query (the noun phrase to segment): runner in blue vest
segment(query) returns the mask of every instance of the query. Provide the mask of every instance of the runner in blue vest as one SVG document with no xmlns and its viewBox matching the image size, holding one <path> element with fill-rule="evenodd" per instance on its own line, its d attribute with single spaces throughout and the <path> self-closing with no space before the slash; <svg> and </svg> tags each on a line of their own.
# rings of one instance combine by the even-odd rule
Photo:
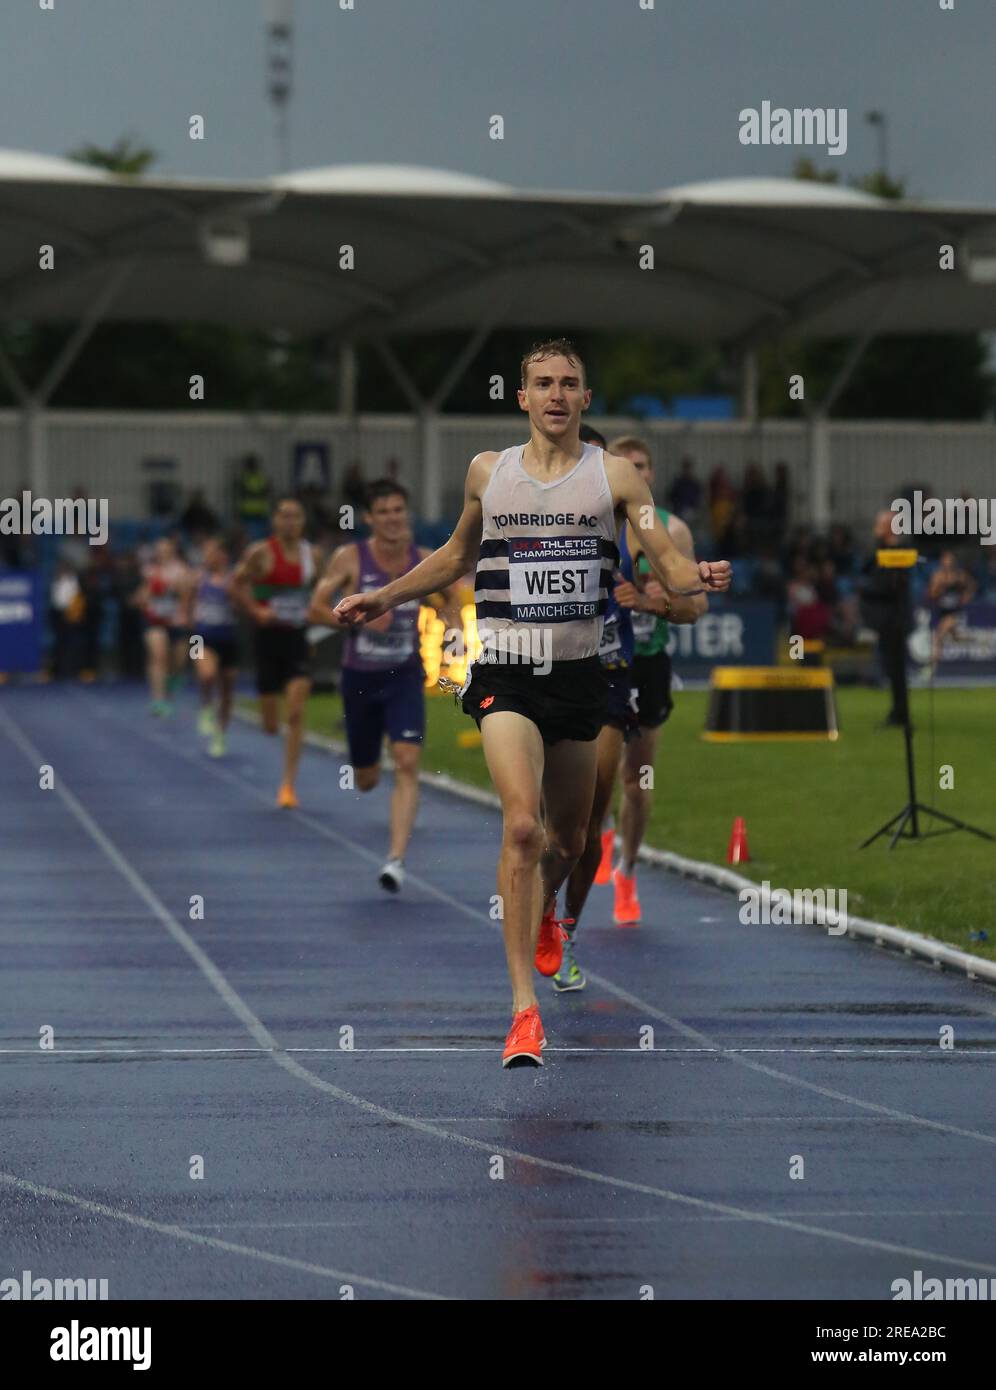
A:
<svg viewBox="0 0 996 1390">
<path fill-rule="evenodd" d="M 390 743 L 394 767 L 388 856 L 379 876 L 379 883 L 387 892 L 399 892 L 404 881 L 404 858 L 413 828 L 418 800 L 418 771 L 425 726 L 424 673 L 418 628 L 420 601 L 414 597 L 366 626 L 350 628 L 342 665 L 341 686 L 349 751 L 357 791 L 368 792 L 379 783 L 381 751 L 385 734 Z M 331 556 L 326 573 L 315 590 L 308 619 L 315 624 L 342 626 L 331 612 L 341 593 L 377 591 L 417 566 L 430 552 L 412 542 L 407 490 L 389 478 L 370 484 L 363 520 L 371 529 L 371 538 L 339 547 Z M 455 588 L 444 591 L 443 615 L 448 628 L 462 630 Z"/>
</svg>

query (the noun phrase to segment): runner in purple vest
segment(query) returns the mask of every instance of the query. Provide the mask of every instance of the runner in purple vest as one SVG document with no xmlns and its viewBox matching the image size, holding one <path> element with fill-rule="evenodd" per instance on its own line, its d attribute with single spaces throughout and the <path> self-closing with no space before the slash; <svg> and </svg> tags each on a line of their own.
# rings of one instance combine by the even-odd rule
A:
<svg viewBox="0 0 996 1390">
<path fill-rule="evenodd" d="M 358 791 L 369 791 L 379 782 L 381 750 L 385 733 L 390 743 L 394 766 L 388 857 L 378 877 L 383 889 L 398 893 L 404 880 L 403 863 L 417 808 L 420 751 L 425 729 L 424 683 L 418 626 L 420 601 L 415 598 L 361 628 L 350 628 L 340 676 L 350 758 Z M 309 622 L 342 627 L 331 611 L 340 594 L 378 590 L 418 565 L 431 552 L 412 543 L 407 491 L 400 484 L 385 478 L 369 485 L 364 521 L 372 531 L 369 539 L 342 546 L 335 551 L 312 599 Z M 445 590 L 442 611 L 448 628 L 462 629 L 455 589 Z"/>
</svg>

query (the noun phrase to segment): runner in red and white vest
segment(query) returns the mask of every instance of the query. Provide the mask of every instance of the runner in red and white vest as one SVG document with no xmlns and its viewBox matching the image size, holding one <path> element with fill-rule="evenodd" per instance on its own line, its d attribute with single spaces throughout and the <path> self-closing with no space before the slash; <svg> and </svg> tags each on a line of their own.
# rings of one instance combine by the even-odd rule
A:
<svg viewBox="0 0 996 1390">
<path fill-rule="evenodd" d="M 317 551 L 304 537 L 306 511 L 296 498 L 287 496 L 277 499 L 272 518 L 272 536 L 249 546 L 236 570 L 234 593 L 255 623 L 255 660 L 264 732 L 275 736 L 279 730 L 279 696 L 286 695 L 286 733 L 283 777 L 276 802 L 281 807 L 291 809 L 299 806 L 295 786 L 303 742 L 305 705 L 311 690 L 310 651 L 306 636 L 311 589 L 321 561 Z"/>
</svg>

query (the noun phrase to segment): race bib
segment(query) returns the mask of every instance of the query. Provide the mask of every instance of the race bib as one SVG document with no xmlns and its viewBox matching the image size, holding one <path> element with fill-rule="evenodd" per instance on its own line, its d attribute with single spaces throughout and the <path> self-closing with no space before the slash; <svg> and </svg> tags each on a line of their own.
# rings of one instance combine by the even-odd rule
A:
<svg viewBox="0 0 996 1390">
<path fill-rule="evenodd" d="M 355 651 L 358 656 L 387 666 L 398 665 L 411 657 L 415 650 L 415 633 L 410 630 L 390 631 L 381 633 L 370 632 L 363 628 L 357 633 Z"/>
<path fill-rule="evenodd" d="M 637 643 L 644 643 L 651 640 L 655 631 L 657 620 L 657 614 L 636 610 L 632 610 L 632 623 L 634 638 Z"/>
<path fill-rule="evenodd" d="M 270 603 L 271 608 L 277 621 L 286 625 L 303 626 L 306 620 L 307 611 L 309 604 L 309 593 L 293 590 L 285 593 L 275 593 L 271 596 Z"/>
<path fill-rule="evenodd" d="M 621 658 L 622 648 L 618 617 L 613 616 L 606 619 L 603 626 L 598 655 L 603 664 L 614 664 Z"/>
<path fill-rule="evenodd" d="M 150 613 L 164 620 L 172 619 L 177 611 L 177 601 L 175 595 L 169 593 L 161 595 L 156 595 L 149 598 L 147 606 Z"/>
<path fill-rule="evenodd" d="M 558 622 L 596 617 L 598 612 L 601 563 L 598 535 L 592 536 L 519 538 L 509 540 L 509 595 L 513 622 Z"/>
</svg>

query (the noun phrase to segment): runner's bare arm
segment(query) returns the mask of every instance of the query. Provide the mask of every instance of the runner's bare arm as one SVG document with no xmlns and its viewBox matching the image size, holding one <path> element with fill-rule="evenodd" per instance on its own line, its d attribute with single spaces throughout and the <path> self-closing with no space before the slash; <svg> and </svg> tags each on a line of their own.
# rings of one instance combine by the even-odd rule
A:
<svg viewBox="0 0 996 1390">
<path fill-rule="evenodd" d="M 193 571 L 188 571 L 181 584 L 181 595 L 178 613 L 179 623 L 181 627 L 187 628 L 192 626 L 194 617 L 195 599 L 199 582 L 199 575 Z"/>
<path fill-rule="evenodd" d="M 437 593 L 441 601 L 432 605 L 443 620 L 447 630 L 452 630 L 462 631 L 463 623 L 461 608 L 459 601 L 459 586 L 454 584 Z M 418 551 L 422 559 L 428 558 L 432 553 L 427 547 L 419 546 Z"/>
<path fill-rule="evenodd" d="M 249 546 L 234 571 L 232 583 L 232 593 L 235 600 L 246 612 L 258 622 L 268 622 L 270 617 L 267 609 L 256 603 L 252 593 L 252 584 L 265 580 L 269 574 L 272 567 L 272 556 L 266 542 L 256 542 Z"/>
<path fill-rule="evenodd" d="M 476 564 L 480 546 L 483 519 L 481 496 L 487 484 L 496 454 L 488 452 L 475 456 L 468 470 L 463 511 L 449 540 L 406 574 L 380 589 L 352 595 L 342 600 L 334 611 L 349 626 L 365 622 L 408 600 L 424 597 L 437 591 L 445 591 Z"/>
<path fill-rule="evenodd" d="M 696 562 L 681 553 L 659 518 L 648 487 L 629 460 L 605 454 L 605 465 L 616 508 L 623 511 L 635 533 L 651 567 L 673 602 L 677 597 L 692 598 L 694 614 L 684 621 L 693 621 L 707 609 L 707 592 L 721 592 L 728 589 L 733 575 L 728 561 Z"/>
<path fill-rule="evenodd" d="M 619 586 L 615 592 L 617 600 L 624 606 L 652 613 L 679 625 L 694 623 L 700 615 L 694 600 L 686 597 L 670 596 L 655 578 L 649 576 L 635 602 L 627 602 L 629 586 Z M 694 542 L 691 531 L 687 524 L 676 516 L 671 516 L 666 532 L 683 555 L 695 562 Z M 638 556 L 643 553 L 638 537 L 634 539 L 633 527 L 627 526 L 627 539 L 635 567 Z"/>
<path fill-rule="evenodd" d="M 337 548 L 330 558 L 324 574 L 313 591 L 307 617 L 309 623 L 339 628 L 345 625 L 335 616 L 332 606 L 340 593 L 354 591 L 358 582 L 357 547 L 355 543 L 348 543 Z"/>
</svg>

